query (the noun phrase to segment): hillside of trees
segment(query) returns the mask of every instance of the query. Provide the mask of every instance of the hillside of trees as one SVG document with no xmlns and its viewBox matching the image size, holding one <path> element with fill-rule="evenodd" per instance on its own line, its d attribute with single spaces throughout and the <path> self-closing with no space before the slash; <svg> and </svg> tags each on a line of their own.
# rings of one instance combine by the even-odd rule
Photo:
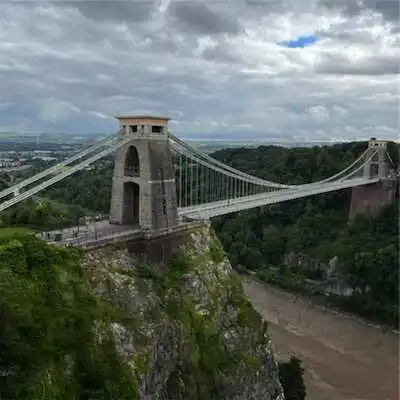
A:
<svg viewBox="0 0 400 400">
<path fill-rule="evenodd" d="M 250 210 L 214 219 L 213 225 L 234 267 L 240 270 L 251 270 L 264 280 L 291 290 L 309 292 L 306 281 L 324 279 L 324 267 L 335 256 L 338 260 L 338 274 L 342 284 L 354 290 L 352 296 L 338 299 L 331 296 L 336 305 L 374 320 L 393 325 L 398 324 L 398 202 L 391 204 L 377 217 L 359 216 L 349 225 L 348 218 L 350 199 L 350 190 L 335 192 Z M 95 169 L 83 171 L 66 179 L 41 194 L 41 198 L 30 200 L 0 215 L 0 226 L 28 225 L 34 227 L 51 228 L 76 224 L 81 216 L 97 212 L 108 213 L 110 204 L 112 161 L 100 163 Z M 359 156 L 366 147 L 366 143 L 357 142 L 322 147 L 289 149 L 273 146 L 261 146 L 255 149 L 239 148 L 221 150 L 213 154 L 216 159 L 250 174 L 274 181 L 293 184 L 307 183 L 328 177 L 341 170 Z M 399 146 L 390 142 L 389 151 L 396 168 L 399 162 Z M 288 256 L 300 256 L 308 261 L 293 269 L 287 261 Z"/>
<path fill-rule="evenodd" d="M 316 291 L 308 289 L 308 280 L 324 280 L 325 266 L 336 256 L 338 266 L 337 275 L 342 285 L 353 289 L 350 297 L 332 296 L 328 299 L 331 304 L 373 320 L 396 326 L 398 325 L 399 274 L 398 267 L 398 201 L 384 208 L 378 217 L 358 216 L 350 224 L 348 220 L 351 190 L 335 192 L 250 210 L 222 217 L 214 221 L 214 226 L 234 266 L 240 270 L 252 270 L 261 279 L 287 289 L 312 294 Z M 278 182 L 298 184 L 315 181 L 332 175 L 351 163 L 365 148 L 365 143 L 350 143 L 330 147 L 295 149 L 276 148 L 269 146 L 256 149 L 227 149 L 215 153 L 214 157 L 245 172 Z M 397 169 L 399 159 L 399 146 L 391 143 L 388 149 Z M 290 267 L 289 257 L 302 259 L 301 265 Z"/>
<path fill-rule="evenodd" d="M 0 214 L 0 234 L 0 284 L 3 294 L 0 301 L 0 348 L 8 350 L 0 354 L 0 370 L 7 373 L 18 367 L 21 373 L 11 379 L 0 379 L 0 393 L 6 398 L 32 399 L 40 392 L 38 371 L 67 349 L 75 349 L 78 359 L 77 386 L 69 388 L 73 393 L 79 391 L 81 398 L 92 398 L 93 393 L 113 392 L 116 399 L 131 385 L 125 368 L 116 357 L 115 347 L 108 343 L 101 349 L 95 348 L 88 328 L 99 313 L 106 318 L 113 318 L 107 305 L 99 306 L 80 283 L 79 252 L 54 248 L 26 234 L 16 234 L 5 227 L 27 227 L 40 230 L 60 228 L 77 224 L 81 217 L 109 212 L 113 162 L 103 161 L 94 167 L 70 177 L 32 199 L 26 201 Z M 307 282 L 324 279 L 324 266 L 335 256 L 338 260 L 338 273 L 343 283 L 354 290 L 350 297 L 334 299 L 334 306 L 392 325 L 398 324 L 399 273 L 398 268 L 398 201 L 388 206 L 376 217 L 360 216 L 348 224 L 349 191 L 336 192 L 246 211 L 216 219 L 213 225 L 234 267 L 240 271 L 251 271 L 261 279 L 289 290 L 312 294 Z M 338 172 L 355 159 L 365 148 L 366 143 L 350 143 L 331 147 L 286 149 L 272 146 L 263 146 L 256 149 L 226 149 L 212 154 L 215 158 L 248 173 L 283 183 L 305 183 L 324 178 Z M 301 362 L 293 357 L 287 362 L 279 363 L 280 378 L 287 399 L 304 400 L 306 393 Z M 56 275 L 67 269 L 73 278 L 70 285 L 78 299 L 72 306 L 61 296 Z M 0 175 L 0 190 L 44 167 L 39 165 L 32 170 L 13 175 Z M 292 268 L 287 258 L 294 255 L 305 260 L 300 267 Z M 392 159 L 398 164 L 399 147 L 392 144 L 390 148 Z M 40 307 L 41 312 L 32 314 L 31 309 Z M 28 334 L 33 340 L 22 340 Z M 58 392 L 49 394 L 57 399 Z M 58 312 L 54 314 L 55 304 Z"/>
<path fill-rule="evenodd" d="M 77 225 L 82 216 L 94 216 L 98 213 L 108 214 L 110 205 L 112 166 L 112 162 L 101 162 L 93 169 L 84 170 L 63 180 L 47 190 L 41 192 L 39 197 L 35 197 L 25 201 L 11 208 L 0 214 L 0 227 L 13 226 L 27 226 L 33 229 L 47 230 Z M 11 179 L 8 174 L 0 175 L 0 190 L 1 190 L 44 169 L 43 165 L 37 167 L 29 173 L 25 171 L 18 174 Z"/>
<path fill-rule="evenodd" d="M 118 355 L 111 335 L 99 345 L 93 325 L 99 321 L 110 323 L 117 320 L 117 311 L 104 301 L 95 298 L 84 279 L 81 264 L 81 251 L 74 249 L 65 249 L 49 245 L 33 236 L 26 230 L 8 228 L 0 230 L 0 394 L 1 400 L 68 399 L 137 399 L 137 382 L 133 379 L 131 371 Z M 65 372 L 69 366 L 71 371 Z"/>
</svg>

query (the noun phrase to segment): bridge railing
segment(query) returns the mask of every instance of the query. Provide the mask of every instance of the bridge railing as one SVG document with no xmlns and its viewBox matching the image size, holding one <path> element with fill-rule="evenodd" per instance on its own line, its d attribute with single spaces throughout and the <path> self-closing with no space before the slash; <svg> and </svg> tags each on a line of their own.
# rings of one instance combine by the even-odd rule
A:
<svg viewBox="0 0 400 400">
<path fill-rule="evenodd" d="M 139 170 L 139 166 L 137 165 L 133 165 L 135 166 L 126 166 L 124 170 L 125 177 L 126 176 L 135 177 L 139 177 L 140 173 Z"/>
<path fill-rule="evenodd" d="M 179 209 L 201 207 L 201 205 L 216 203 L 223 201 L 246 201 L 246 198 L 259 195 L 273 196 L 294 191 L 309 189 L 357 178 L 365 178 L 365 165 L 371 162 L 376 152 L 366 151 L 348 167 L 329 178 L 313 183 L 281 187 L 282 185 L 263 180 L 249 175 L 235 174 L 234 169 L 227 169 L 222 165 L 209 161 L 187 146 L 178 142 L 173 145 L 174 154 L 175 178 L 177 193 L 177 204 Z M 374 178 L 374 175 L 369 178 Z"/>
<path fill-rule="evenodd" d="M 103 230 L 87 232 L 78 236 L 63 238 L 61 236 L 60 240 L 47 240 L 49 243 L 64 246 L 73 246 L 86 248 L 97 247 L 112 242 L 116 242 L 142 238 L 147 240 L 174 233 L 205 225 L 203 221 L 195 220 L 182 220 L 175 226 L 171 226 L 155 230 L 148 230 L 138 227 L 120 226 Z M 46 241 L 46 231 L 40 237 Z"/>
<path fill-rule="evenodd" d="M 100 242 L 103 240 L 108 240 L 114 238 L 123 238 L 124 236 L 128 237 L 139 233 L 142 231 L 138 228 L 122 228 L 115 228 L 102 231 L 93 231 L 82 234 L 75 237 L 70 236 L 66 238 L 61 237 L 60 240 L 49 240 L 48 243 L 64 246 L 71 246 L 86 247 L 90 245 L 90 243 L 96 242 Z"/>
<path fill-rule="evenodd" d="M 37 235 L 41 239 L 51 243 L 74 241 L 85 241 L 96 240 L 97 238 L 101 238 L 107 235 L 112 235 L 138 229 L 137 227 L 116 225 L 110 225 L 107 219 L 83 226 L 78 226 L 54 231 L 42 232 Z"/>
</svg>

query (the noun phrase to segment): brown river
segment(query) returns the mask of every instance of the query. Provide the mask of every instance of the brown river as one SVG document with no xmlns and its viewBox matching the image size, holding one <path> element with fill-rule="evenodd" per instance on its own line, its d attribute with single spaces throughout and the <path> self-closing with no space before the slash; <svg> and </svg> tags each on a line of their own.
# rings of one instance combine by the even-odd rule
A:
<svg viewBox="0 0 400 400">
<path fill-rule="evenodd" d="M 366 324 L 355 317 L 344 315 L 313 305 L 307 300 L 255 281 L 244 279 L 243 284 L 247 295 L 255 307 L 269 323 L 269 331 L 278 359 L 286 358 L 293 354 L 302 360 L 305 371 L 305 379 L 308 400 L 399 400 L 399 336 L 395 333 Z"/>
</svg>

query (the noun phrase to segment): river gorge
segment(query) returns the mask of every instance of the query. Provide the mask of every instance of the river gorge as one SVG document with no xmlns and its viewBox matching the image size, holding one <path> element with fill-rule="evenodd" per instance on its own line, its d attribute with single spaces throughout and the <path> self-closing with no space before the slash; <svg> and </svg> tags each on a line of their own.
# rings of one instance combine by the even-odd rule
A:
<svg viewBox="0 0 400 400">
<path fill-rule="evenodd" d="M 302 360 L 305 371 L 305 379 L 308 400 L 397 400 L 399 396 L 398 382 L 399 376 L 399 337 L 397 333 L 370 325 L 352 316 L 345 315 L 314 305 L 308 300 L 289 293 L 283 292 L 271 286 L 248 279 L 244 279 L 243 284 L 248 297 L 255 307 L 269 323 L 268 327 L 278 359 L 287 359 L 292 353 Z"/>
</svg>

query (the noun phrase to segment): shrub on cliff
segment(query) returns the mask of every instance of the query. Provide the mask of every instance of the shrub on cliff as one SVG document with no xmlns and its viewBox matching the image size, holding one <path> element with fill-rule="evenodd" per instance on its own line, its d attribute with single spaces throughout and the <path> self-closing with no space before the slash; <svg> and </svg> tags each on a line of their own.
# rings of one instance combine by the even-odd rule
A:
<svg viewBox="0 0 400 400">
<path fill-rule="evenodd" d="M 137 383 L 130 371 L 117 355 L 112 336 L 107 330 L 108 323 L 114 319 L 113 311 L 94 297 L 86 285 L 80 266 L 80 255 L 77 250 L 60 248 L 50 246 L 31 235 L 9 230 L 8 235 L 0 234 L 0 398 L 5 400 L 60 399 L 71 400 L 79 398 L 103 399 L 107 397 L 122 399 L 137 399 Z"/>
<path fill-rule="evenodd" d="M 303 378 L 304 370 L 301 365 L 301 361 L 293 355 L 288 362 L 283 362 L 279 363 L 279 376 L 282 386 L 284 390 L 285 400 L 305 400 L 306 396 L 306 389 Z"/>
</svg>

